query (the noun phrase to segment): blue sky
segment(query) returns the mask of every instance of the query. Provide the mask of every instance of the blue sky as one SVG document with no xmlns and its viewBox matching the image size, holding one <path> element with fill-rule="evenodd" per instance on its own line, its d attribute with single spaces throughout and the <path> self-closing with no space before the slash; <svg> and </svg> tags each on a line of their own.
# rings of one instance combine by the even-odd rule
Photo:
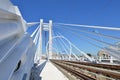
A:
<svg viewBox="0 0 120 80">
<path fill-rule="evenodd" d="M 13 3 L 19 7 L 23 16 L 25 20 L 29 22 L 30 21 L 39 21 L 40 18 L 42 18 L 46 21 L 49 21 L 47 20 L 51 19 L 55 22 L 73 23 L 83 24 L 94 25 L 110 26 L 114 26 L 119 27 L 120 25 L 119 23 L 120 19 L 120 5 L 120 0 L 11 0 Z"/>
<path fill-rule="evenodd" d="M 120 0 L 11 0 L 13 3 L 14 4 L 18 6 L 24 18 L 27 22 L 32 22 L 39 21 L 39 19 L 44 19 L 45 22 L 48 22 L 50 19 L 53 20 L 53 23 L 70 23 L 77 24 L 94 25 L 104 26 L 115 27 L 120 27 Z M 99 49 L 96 48 L 91 46 L 86 43 L 84 43 L 78 39 L 77 38 L 76 36 L 72 36 L 75 38 L 73 39 L 74 38 L 69 39 L 72 41 L 83 50 L 89 53 L 91 53 L 96 54 Z M 111 35 L 118 36 L 118 37 L 120 36 L 119 31 L 116 32 L 110 31 L 99 30 L 99 32 Z M 69 38 L 71 34 L 68 32 L 65 33 L 65 31 L 61 29 L 62 30 L 57 30 L 60 31 Z M 112 41 L 108 39 L 104 39 L 104 40 L 109 42 L 112 43 Z M 97 38 L 100 39 L 100 38 L 101 37 Z M 93 42 L 92 40 L 91 42 Z M 78 43 L 79 41 L 79 45 Z M 83 46 L 80 46 L 81 45 Z"/>
</svg>

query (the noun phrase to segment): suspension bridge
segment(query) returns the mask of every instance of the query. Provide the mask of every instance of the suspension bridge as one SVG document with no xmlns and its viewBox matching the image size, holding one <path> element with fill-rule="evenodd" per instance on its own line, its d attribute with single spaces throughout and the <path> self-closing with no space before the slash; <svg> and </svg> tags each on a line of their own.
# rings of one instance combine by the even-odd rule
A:
<svg viewBox="0 0 120 80">
<path fill-rule="evenodd" d="M 18 7 L 14 5 L 8 0 L 0 0 L 0 54 L 0 80 L 119 80 L 120 78 L 120 38 L 119 36 L 120 28 L 116 27 L 93 26 L 77 24 L 59 23 L 57 23 L 51 20 L 50 19 L 48 23 L 41 19 L 37 22 L 31 22 L 29 23 L 24 20 L 20 12 Z M 30 31 L 29 30 L 35 26 L 34 30 Z"/>
</svg>

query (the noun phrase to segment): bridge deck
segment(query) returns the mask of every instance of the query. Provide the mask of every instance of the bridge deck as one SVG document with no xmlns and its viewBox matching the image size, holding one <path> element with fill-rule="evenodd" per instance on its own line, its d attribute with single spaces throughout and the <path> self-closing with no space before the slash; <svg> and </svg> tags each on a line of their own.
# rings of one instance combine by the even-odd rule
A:
<svg viewBox="0 0 120 80">
<path fill-rule="evenodd" d="M 48 61 L 42 71 L 40 75 L 41 79 L 42 80 L 68 80 L 68 78 L 61 72 L 49 61 Z"/>
</svg>

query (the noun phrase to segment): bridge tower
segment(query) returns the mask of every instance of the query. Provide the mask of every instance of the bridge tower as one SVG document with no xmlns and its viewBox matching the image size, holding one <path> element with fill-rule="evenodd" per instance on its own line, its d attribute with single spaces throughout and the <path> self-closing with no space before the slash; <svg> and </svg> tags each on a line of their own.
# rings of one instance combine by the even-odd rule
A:
<svg viewBox="0 0 120 80">
<path fill-rule="evenodd" d="M 47 56 L 48 59 L 52 59 L 52 20 L 49 20 L 49 23 L 44 23 L 42 18 L 40 21 L 40 30 L 39 28 L 40 32 L 40 38 L 39 42 L 41 43 L 39 45 L 40 49 L 40 53 L 39 55 L 41 58 L 42 50 L 43 47 L 42 46 L 43 40 L 42 42 L 43 33 L 42 35 L 43 31 L 48 31 L 49 33 L 48 39 L 50 39 L 48 41 L 49 45 L 47 49 L 49 49 L 47 51 L 49 52 L 46 52 Z"/>
<path fill-rule="evenodd" d="M 52 20 L 50 20 L 49 23 L 49 51 L 48 55 L 49 59 L 52 59 Z"/>
<path fill-rule="evenodd" d="M 38 46 L 38 48 L 41 48 L 39 50 L 40 52 L 39 56 L 41 60 L 42 48 L 42 37 L 43 25 L 43 19 L 40 19 L 40 29 L 39 27 L 40 34 Z"/>
</svg>

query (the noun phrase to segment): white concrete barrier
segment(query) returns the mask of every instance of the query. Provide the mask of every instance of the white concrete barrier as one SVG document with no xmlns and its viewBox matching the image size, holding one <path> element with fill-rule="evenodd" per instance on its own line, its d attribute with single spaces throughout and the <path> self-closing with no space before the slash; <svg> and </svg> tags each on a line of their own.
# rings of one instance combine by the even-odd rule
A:
<svg viewBox="0 0 120 80">
<path fill-rule="evenodd" d="M 25 20 L 22 17 L 18 8 L 12 4 L 9 0 L 0 0 L 0 80 L 29 80 L 30 75 L 32 66 L 33 66 L 34 62 L 34 57 L 36 50 L 35 43 L 34 45 L 33 41 L 28 33 L 26 33 L 27 28 L 27 24 Z"/>
</svg>

